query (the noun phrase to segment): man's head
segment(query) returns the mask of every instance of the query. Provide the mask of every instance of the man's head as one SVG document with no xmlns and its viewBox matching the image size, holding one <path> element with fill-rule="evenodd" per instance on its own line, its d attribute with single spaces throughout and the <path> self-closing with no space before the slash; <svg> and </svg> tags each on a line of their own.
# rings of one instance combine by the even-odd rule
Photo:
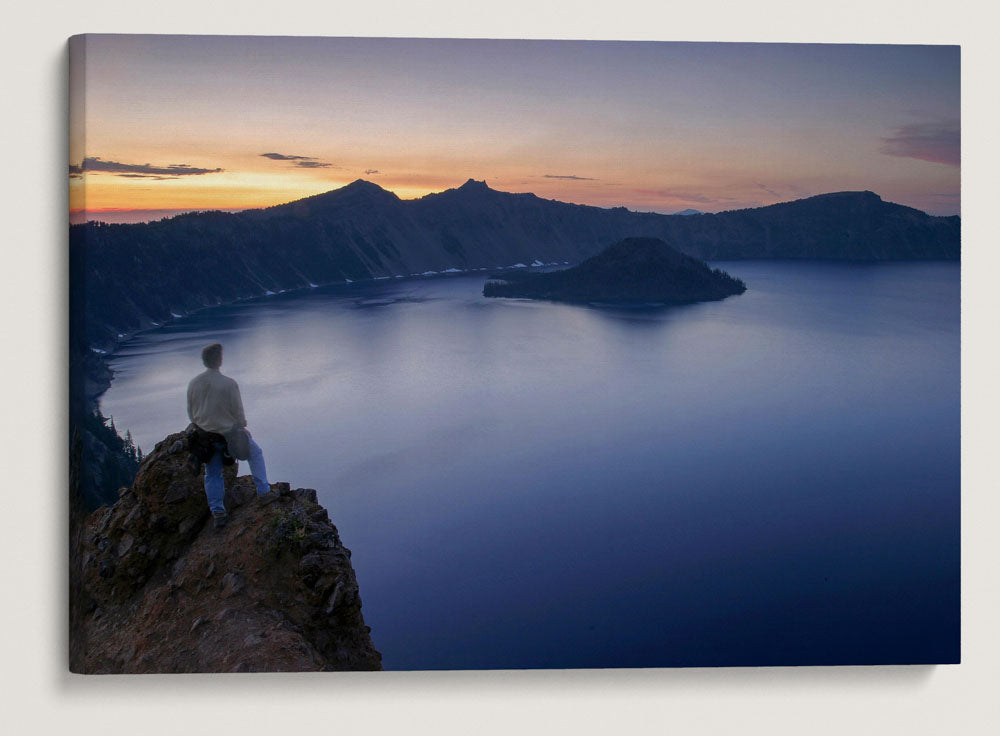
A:
<svg viewBox="0 0 1000 736">
<path fill-rule="evenodd" d="M 205 366 L 211 369 L 218 369 L 222 363 L 222 345 L 219 343 L 213 343 L 204 347 L 202 351 L 202 359 Z"/>
</svg>

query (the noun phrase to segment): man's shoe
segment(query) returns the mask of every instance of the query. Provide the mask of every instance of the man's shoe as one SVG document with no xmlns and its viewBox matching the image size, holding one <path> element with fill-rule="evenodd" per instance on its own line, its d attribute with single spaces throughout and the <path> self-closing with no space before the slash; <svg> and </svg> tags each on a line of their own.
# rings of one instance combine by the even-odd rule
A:
<svg viewBox="0 0 1000 736">
<path fill-rule="evenodd" d="M 224 511 L 217 511 L 212 513 L 213 518 L 214 528 L 219 529 L 223 528 L 226 524 L 228 517 L 227 513 Z"/>
<path fill-rule="evenodd" d="M 269 492 L 257 495 L 258 506 L 266 506 L 277 500 L 281 496 L 279 488 L 272 488 Z"/>
</svg>

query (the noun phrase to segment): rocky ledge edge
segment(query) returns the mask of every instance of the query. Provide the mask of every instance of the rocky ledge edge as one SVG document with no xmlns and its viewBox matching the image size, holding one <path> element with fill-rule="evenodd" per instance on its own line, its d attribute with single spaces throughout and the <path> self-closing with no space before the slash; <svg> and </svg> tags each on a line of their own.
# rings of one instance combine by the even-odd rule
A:
<svg viewBox="0 0 1000 736">
<path fill-rule="evenodd" d="M 273 484 L 279 495 L 270 505 L 260 505 L 250 476 L 237 477 L 236 465 L 224 469 L 228 525 L 215 529 L 206 502 L 202 477 L 187 468 L 189 428 L 160 441 L 143 461 L 132 485 L 120 489 L 117 503 L 97 509 L 71 528 L 70 670 L 81 673 L 271 672 L 362 670 L 381 670 L 381 659 L 362 616 L 360 593 L 350 554 L 313 489 L 291 489 L 287 483 Z"/>
</svg>

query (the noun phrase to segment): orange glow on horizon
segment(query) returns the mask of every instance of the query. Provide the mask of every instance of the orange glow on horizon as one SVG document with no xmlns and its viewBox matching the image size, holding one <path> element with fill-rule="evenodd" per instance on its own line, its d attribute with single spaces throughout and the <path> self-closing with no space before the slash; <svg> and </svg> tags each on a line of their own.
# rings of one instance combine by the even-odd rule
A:
<svg viewBox="0 0 1000 736">
<path fill-rule="evenodd" d="M 512 193 L 531 193 L 546 199 L 606 208 L 622 206 L 635 211 L 670 213 L 690 208 L 707 212 L 756 207 L 832 191 L 873 189 L 864 177 L 844 181 L 822 176 L 764 190 L 749 174 L 733 169 L 722 172 L 707 170 L 676 171 L 669 177 L 655 171 L 626 178 L 616 171 L 594 166 L 594 178 L 528 173 L 511 164 L 482 167 L 441 162 L 433 171 L 383 165 L 383 172 L 346 167 L 331 169 L 275 169 L 246 160 L 223 163 L 223 172 L 180 176 L 168 179 L 128 178 L 106 171 L 89 171 L 81 178 L 70 179 L 69 205 L 72 222 L 102 214 L 114 215 L 121 221 L 143 221 L 190 211 L 220 210 L 229 211 L 271 207 L 338 189 L 360 178 L 372 182 L 404 199 L 415 199 L 462 185 L 468 179 L 484 180 L 492 189 Z M 899 182 L 896 192 L 877 192 L 886 199 L 927 210 L 945 203 L 920 199 L 920 193 Z M 496 172 L 492 177 L 480 174 L 484 169 Z M 186 156 L 172 156 L 173 160 L 186 160 Z"/>
<path fill-rule="evenodd" d="M 625 206 L 634 209 L 659 210 L 668 209 L 705 208 L 705 197 L 687 196 L 676 185 L 673 192 L 656 182 L 637 182 L 632 185 L 615 184 L 611 185 L 532 173 L 524 174 L 511 165 L 479 167 L 457 165 L 437 170 L 409 170 L 399 166 L 393 174 L 365 170 L 271 171 L 226 169 L 222 172 L 168 179 L 126 178 L 107 172 L 87 172 L 84 177 L 70 179 L 70 213 L 202 210 L 239 210 L 274 206 L 338 189 L 358 179 L 370 181 L 404 199 L 414 199 L 460 186 L 468 179 L 484 180 L 495 190 L 513 193 L 533 193 L 542 198 L 603 207 Z M 493 176 L 483 176 L 483 167 L 498 172 Z M 750 197 L 750 203 L 759 203 L 757 197 Z"/>
</svg>

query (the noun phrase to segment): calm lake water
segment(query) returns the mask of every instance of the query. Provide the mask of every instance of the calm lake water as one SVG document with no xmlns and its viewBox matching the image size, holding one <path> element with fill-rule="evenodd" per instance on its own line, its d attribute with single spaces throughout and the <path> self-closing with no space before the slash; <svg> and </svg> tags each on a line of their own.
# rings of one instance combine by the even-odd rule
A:
<svg viewBox="0 0 1000 736">
<path fill-rule="evenodd" d="M 627 310 L 483 298 L 481 275 L 325 287 L 202 312 L 132 339 L 110 360 L 117 377 L 101 403 L 122 431 L 128 427 L 144 449 L 186 425 L 185 385 L 200 369 L 200 347 L 213 340 L 225 343 L 224 372 L 239 380 L 252 433 L 264 450 L 271 480 L 315 488 L 353 554 L 368 625 L 387 669 L 498 668 L 954 662 L 959 656 L 960 394 L 960 267 L 955 263 L 867 264 L 760 262 L 715 263 L 747 282 L 747 293 L 718 302 L 670 309 Z"/>
</svg>

